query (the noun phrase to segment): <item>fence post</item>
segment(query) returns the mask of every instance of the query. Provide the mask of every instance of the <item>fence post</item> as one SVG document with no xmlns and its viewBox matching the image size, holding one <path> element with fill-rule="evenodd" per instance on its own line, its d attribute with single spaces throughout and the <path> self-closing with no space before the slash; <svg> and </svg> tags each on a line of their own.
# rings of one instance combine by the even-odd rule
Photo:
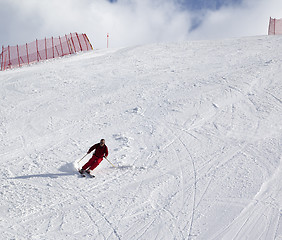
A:
<svg viewBox="0 0 282 240">
<path fill-rule="evenodd" d="M 85 34 L 82 34 L 83 38 L 84 39 L 87 50 L 88 52 L 88 45 L 86 39 Z"/>
<path fill-rule="evenodd" d="M 85 35 L 85 36 L 92 50 L 93 50 L 93 47 L 88 38 L 86 34 Z"/>
<path fill-rule="evenodd" d="M 268 35 L 270 35 L 270 31 L 271 23 L 271 18 L 270 16 L 269 22 Z"/>
<path fill-rule="evenodd" d="M 17 44 L 17 48 L 18 62 L 20 68 L 20 63 L 19 50 L 18 46 Z"/>
<path fill-rule="evenodd" d="M 53 35 L 52 37 L 52 45 L 53 57 L 54 59 L 54 46 Z"/>
<path fill-rule="evenodd" d="M 6 63 L 7 55 L 5 55 L 4 68 L 3 69 L 3 70 L 7 69 L 5 67 L 6 67 Z"/>
<path fill-rule="evenodd" d="M 59 57 L 60 56 L 59 52 L 57 48 L 57 46 L 55 46 L 58 56 Z"/>
<path fill-rule="evenodd" d="M 77 33 L 76 34 L 79 44 L 81 50 L 82 52 L 82 47 Z"/>
<path fill-rule="evenodd" d="M 38 46 L 38 40 L 36 38 L 36 42 L 37 56 L 37 60 L 39 63 L 38 53 L 39 55 Z"/>
<path fill-rule="evenodd" d="M 69 54 L 71 54 L 70 46 L 69 45 L 67 35 L 65 33 L 66 43 L 67 45 L 69 50 Z"/>
<path fill-rule="evenodd" d="M 61 45 L 62 56 L 64 56 L 63 49 L 60 36 L 59 35 L 60 47 Z"/>
<path fill-rule="evenodd" d="M 47 56 L 47 41 L 45 36 L 45 49 L 46 61 L 48 59 Z"/>
<path fill-rule="evenodd" d="M 2 44 L 2 48 L 1 59 L 1 72 L 3 69 L 3 59 L 4 51 L 4 47 Z"/>
<path fill-rule="evenodd" d="M 26 42 L 26 47 L 27 57 L 28 65 L 29 63 L 29 59 L 28 48 L 28 44 Z"/>
<path fill-rule="evenodd" d="M 76 48 L 72 37 L 72 33 L 70 33 L 72 42 L 74 47 L 74 52 L 76 52 Z"/>
<path fill-rule="evenodd" d="M 8 66 L 10 67 L 11 65 L 10 52 L 10 46 L 8 46 L 8 52 L 9 62 Z"/>
</svg>

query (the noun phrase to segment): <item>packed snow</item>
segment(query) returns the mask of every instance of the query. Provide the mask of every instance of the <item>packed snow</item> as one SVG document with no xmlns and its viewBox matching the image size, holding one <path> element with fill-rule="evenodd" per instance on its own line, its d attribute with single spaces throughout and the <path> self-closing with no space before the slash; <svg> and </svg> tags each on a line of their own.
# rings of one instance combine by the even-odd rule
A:
<svg viewBox="0 0 282 240">
<path fill-rule="evenodd" d="M 0 239 L 35 240 L 110 239 L 139 240 L 201 239 L 205 240 L 230 239 L 282 239 L 282 126 L 281 122 L 282 98 L 282 36 L 257 36 L 237 39 L 152 44 L 127 48 L 97 50 L 0 72 L 0 151 L 1 158 Z M 108 158 L 115 167 L 105 160 L 93 172 L 96 178 L 81 178 L 77 170 L 90 158 L 91 154 L 81 159 L 92 145 L 98 142 L 104 137 L 109 150 Z"/>
</svg>

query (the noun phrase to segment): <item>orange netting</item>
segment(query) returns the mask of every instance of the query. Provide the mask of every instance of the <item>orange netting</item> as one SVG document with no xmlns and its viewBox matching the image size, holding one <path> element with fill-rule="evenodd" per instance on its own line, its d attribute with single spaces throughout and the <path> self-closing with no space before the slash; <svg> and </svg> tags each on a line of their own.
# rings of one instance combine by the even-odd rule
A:
<svg viewBox="0 0 282 240">
<path fill-rule="evenodd" d="M 269 25 L 268 35 L 281 35 L 282 33 L 282 19 L 280 19 L 270 18 Z"/>
<path fill-rule="evenodd" d="M 49 59 L 63 56 L 75 53 L 75 52 L 93 50 L 92 46 L 86 34 L 71 33 L 62 37 L 54 38 L 54 37 L 46 39 L 38 40 L 24 45 L 10 46 L 6 47 L 2 46 L 2 52 L 0 55 L 1 66 L 1 70 L 4 70 L 16 67 L 20 67 L 22 65 Z"/>
</svg>

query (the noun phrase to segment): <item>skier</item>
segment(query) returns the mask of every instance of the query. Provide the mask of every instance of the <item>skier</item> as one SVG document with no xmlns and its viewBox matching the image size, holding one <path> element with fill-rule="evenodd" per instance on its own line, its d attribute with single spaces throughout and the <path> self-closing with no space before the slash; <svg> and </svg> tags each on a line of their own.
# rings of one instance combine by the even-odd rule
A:
<svg viewBox="0 0 282 240">
<path fill-rule="evenodd" d="M 105 144 L 105 139 L 101 139 L 100 141 L 101 142 L 96 144 L 91 147 L 90 148 L 87 153 L 87 154 L 91 153 L 95 148 L 95 150 L 92 157 L 89 160 L 82 168 L 82 169 L 78 171 L 82 174 L 85 172 L 89 174 L 90 174 L 90 170 L 94 170 L 101 162 L 103 159 L 103 157 L 107 157 L 108 155 L 108 149 L 106 145 Z"/>
</svg>

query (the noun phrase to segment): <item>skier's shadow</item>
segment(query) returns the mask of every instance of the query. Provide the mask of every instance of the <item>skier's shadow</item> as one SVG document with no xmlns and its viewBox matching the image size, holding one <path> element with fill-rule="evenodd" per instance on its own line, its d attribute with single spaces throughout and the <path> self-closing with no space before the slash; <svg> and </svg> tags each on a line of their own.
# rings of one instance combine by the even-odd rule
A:
<svg viewBox="0 0 282 240">
<path fill-rule="evenodd" d="M 23 179 L 36 178 L 40 177 L 45 178 L 56 178 L 66 176 L 74 175 L 78 172 L 76 171 L 72 163 L 68 163 L 62 166 L 58 169 L 61 173 L 48 173 L 40 174 L 26 175 L 13 177 L 12 179 Z"/>
<path fill-rule="evenodd" d="M 51 173 L 47 173 L 45 174 L 41 174 L 27 175 L 14 177 L 13 179 L 26 179 L 39 177 L 46 178 L 56 178 L 64 176 L 74 175 L 76 173 L 57 173 L 55 174 Z"/>
</svg>

